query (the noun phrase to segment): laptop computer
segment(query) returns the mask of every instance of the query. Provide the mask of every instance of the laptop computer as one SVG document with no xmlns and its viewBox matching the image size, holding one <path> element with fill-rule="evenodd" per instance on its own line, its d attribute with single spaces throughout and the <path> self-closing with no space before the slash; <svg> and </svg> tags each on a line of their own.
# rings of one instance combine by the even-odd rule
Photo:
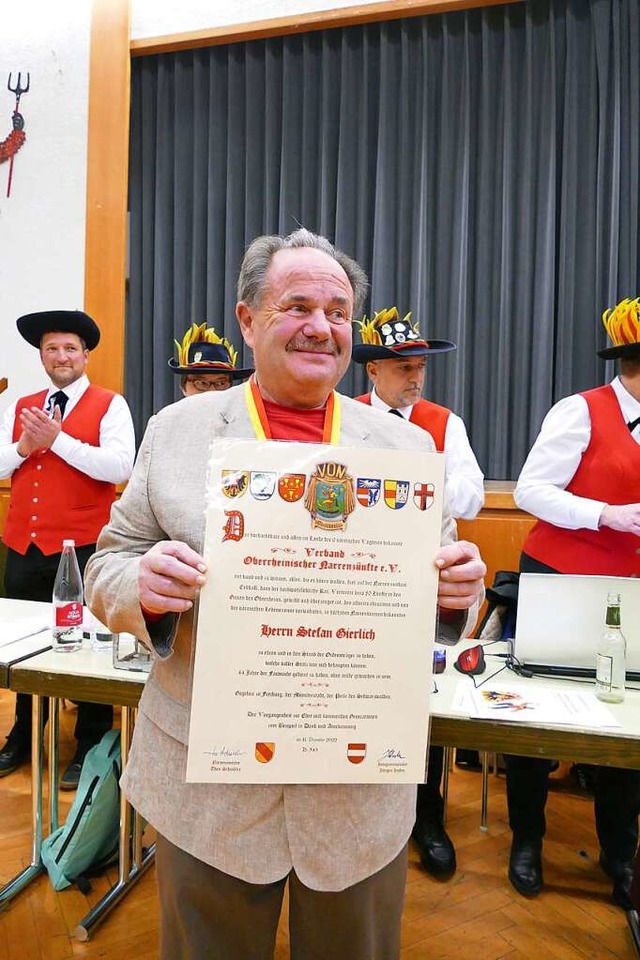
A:
<svg viewBox="0 0 640 960">
<path fill-rule="evenodd" d="M 521 665 L 537 674 L 594 678 L 595 672 L 596 646 L 604 626 L 608 592 L 618 592 L 621 597 L 621 627 L 627 643 L 627 680 L 640 681 L 640 578 L 549 574 L 521 574 L 519 582 L 517 621 L 513 646 L 514 657 Z"/>
</svg>

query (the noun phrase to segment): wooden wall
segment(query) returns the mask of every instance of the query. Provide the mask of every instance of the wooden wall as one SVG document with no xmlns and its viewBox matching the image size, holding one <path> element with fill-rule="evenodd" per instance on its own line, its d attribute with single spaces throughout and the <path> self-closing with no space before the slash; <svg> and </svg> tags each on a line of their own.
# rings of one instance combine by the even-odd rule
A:
<svg viewBox="0 0 640 960">
<path fill-rule="evenodd" d="M 469 540 L 477 544 L 488 569 L 485 584 L 491 587 L 496 570 L 518 570 L 521 547 L 529 530 L 535 522 L 535 518 L 519 509 L 515 504 L 512 494 L 514 483 L 507 481 L 485 481 L 485 505 L 479 515 L 472 521 L 458 520 L 458 538 Z"/>
</svg>

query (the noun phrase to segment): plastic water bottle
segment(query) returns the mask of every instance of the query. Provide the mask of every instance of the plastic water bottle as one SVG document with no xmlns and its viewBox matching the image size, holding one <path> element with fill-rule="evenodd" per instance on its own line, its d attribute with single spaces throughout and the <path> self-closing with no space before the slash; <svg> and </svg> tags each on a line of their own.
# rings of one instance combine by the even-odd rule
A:
<svg viewBox="0 0 640 960">
<path fill-rule="evenodd" d="M 621 630 L 620 603 L 620 595 L 616 593 L 609 593 L 607 597 L 607 607 L 604 630 L 599 639 L 596 656 L 596 696 L 603 701 L 615 703 L 623 701 L 625 694 L 626 662 L 626 642 Z"/>
<path fill-rule="evenodd" d="M 83 585 L 75 550 L 75 540 L 63 540 L 63 547 L 53 589 L 54 622 L 52 632 L 54 649 L 59 652 L 72 652 L 80 649 L 82 645 L 83 613 Z"/>
</svg>

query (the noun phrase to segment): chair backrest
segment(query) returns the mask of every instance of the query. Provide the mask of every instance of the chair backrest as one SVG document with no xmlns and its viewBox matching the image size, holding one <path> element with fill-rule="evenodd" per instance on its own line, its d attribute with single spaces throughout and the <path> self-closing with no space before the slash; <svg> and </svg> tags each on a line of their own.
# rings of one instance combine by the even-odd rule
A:
<svg viewBox="0 0 640 960">
<path fill-rule="evenodd" d="M 518 601 L 519 573 L 515 571 L 501 571 L 496 573 L 492 586 L 486 590 L 487 609 L 476 630 L 476 637 L 483 642 L 514 638 L 515 633 Z"/>
</svg>

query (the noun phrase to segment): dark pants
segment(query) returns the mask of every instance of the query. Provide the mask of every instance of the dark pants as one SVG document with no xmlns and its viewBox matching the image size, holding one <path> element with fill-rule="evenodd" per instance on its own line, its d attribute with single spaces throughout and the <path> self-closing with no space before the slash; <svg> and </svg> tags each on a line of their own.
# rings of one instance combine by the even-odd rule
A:
<svg viewBox="0 0 640 960">
<path fill-rule="evenodd" d="M 601 848 L 610 859 L 633 861 L 638 841 L 638 817 L 640 813 L 640 771 L 605 767 L 594 767 L 594 804 L 596 829 Z M 548 777 L 552 761 L 539 758 L 505 755 L 507 795 L 510 827 L 518 838 L 536 842 L 541 841 L 546 829 L 545 811 L 548 789 Z M 558 572 L 522 553 L 520 564 L 520 572 Z"/>
<path fill-rule="evenodd" d="M 5 571 L 4 589 L 7 598 L 51 603 L 54 582 L 61 554 L 44 555 L 32 544 L 24 556 L 8 547 Z M 92 744 L 98 742 L 106 731 L 111 728 L 113 720 L 113 706 L 79 702 L 74 734 L 78 741 Z M 32 699 L 30 694 L 17 694 L 14 733 L 25 745 L 30 745 L 31 739 L 32 713 L 31 709 Z M 95 552 L 95 544 L 75 548 L 79 565 L 82 574 L 90 556 Z M 44 699 L 44 720 L 47 720 L 48 702 Z"/>
<path fill-rule="evenodd" d="M 268 884 L 252 884 L 228 875 L 197 859 L 158 835 L 156 856 L 161 925 L 161 960 L 272 960 L 285 886 L 289 884 L 289 915 L 290 953 L 292 960 L 398 960 L 400 949 L 400 932 L 407 864 L 407 846 L 394 860 L 372 876 L 339 892 L 315 891 L 304 885 L 293 871 L 282 879 Z"/>
<path fill-rule="evenodd" d="M 430 746 L 428 755 L 427 776 L 426 783 L 418 785 L 417 796 L 416 818 L 418 823 L 426 821 L 442 823 L 444 812 L 444 803 L 441 791 L 441 784 L 444 762 L 444 748 L 440 746 Z"/>
<path fill-rule="evenodd" d="M 640 771 L 605 767 L 595 767 L 594 804 L 596 829 L 601 848 L 609 858 L 629 862 L 634 858 L 638 840 L 638 816 L 640 812 Z M 548 777 L 551 761 L 546 759 L 505 755 L 509 824 L 514 834 L 519 838 L 531 841 L 541 841 L 546 829 L 545 810 L 548 788 Z"/>
</svg>

